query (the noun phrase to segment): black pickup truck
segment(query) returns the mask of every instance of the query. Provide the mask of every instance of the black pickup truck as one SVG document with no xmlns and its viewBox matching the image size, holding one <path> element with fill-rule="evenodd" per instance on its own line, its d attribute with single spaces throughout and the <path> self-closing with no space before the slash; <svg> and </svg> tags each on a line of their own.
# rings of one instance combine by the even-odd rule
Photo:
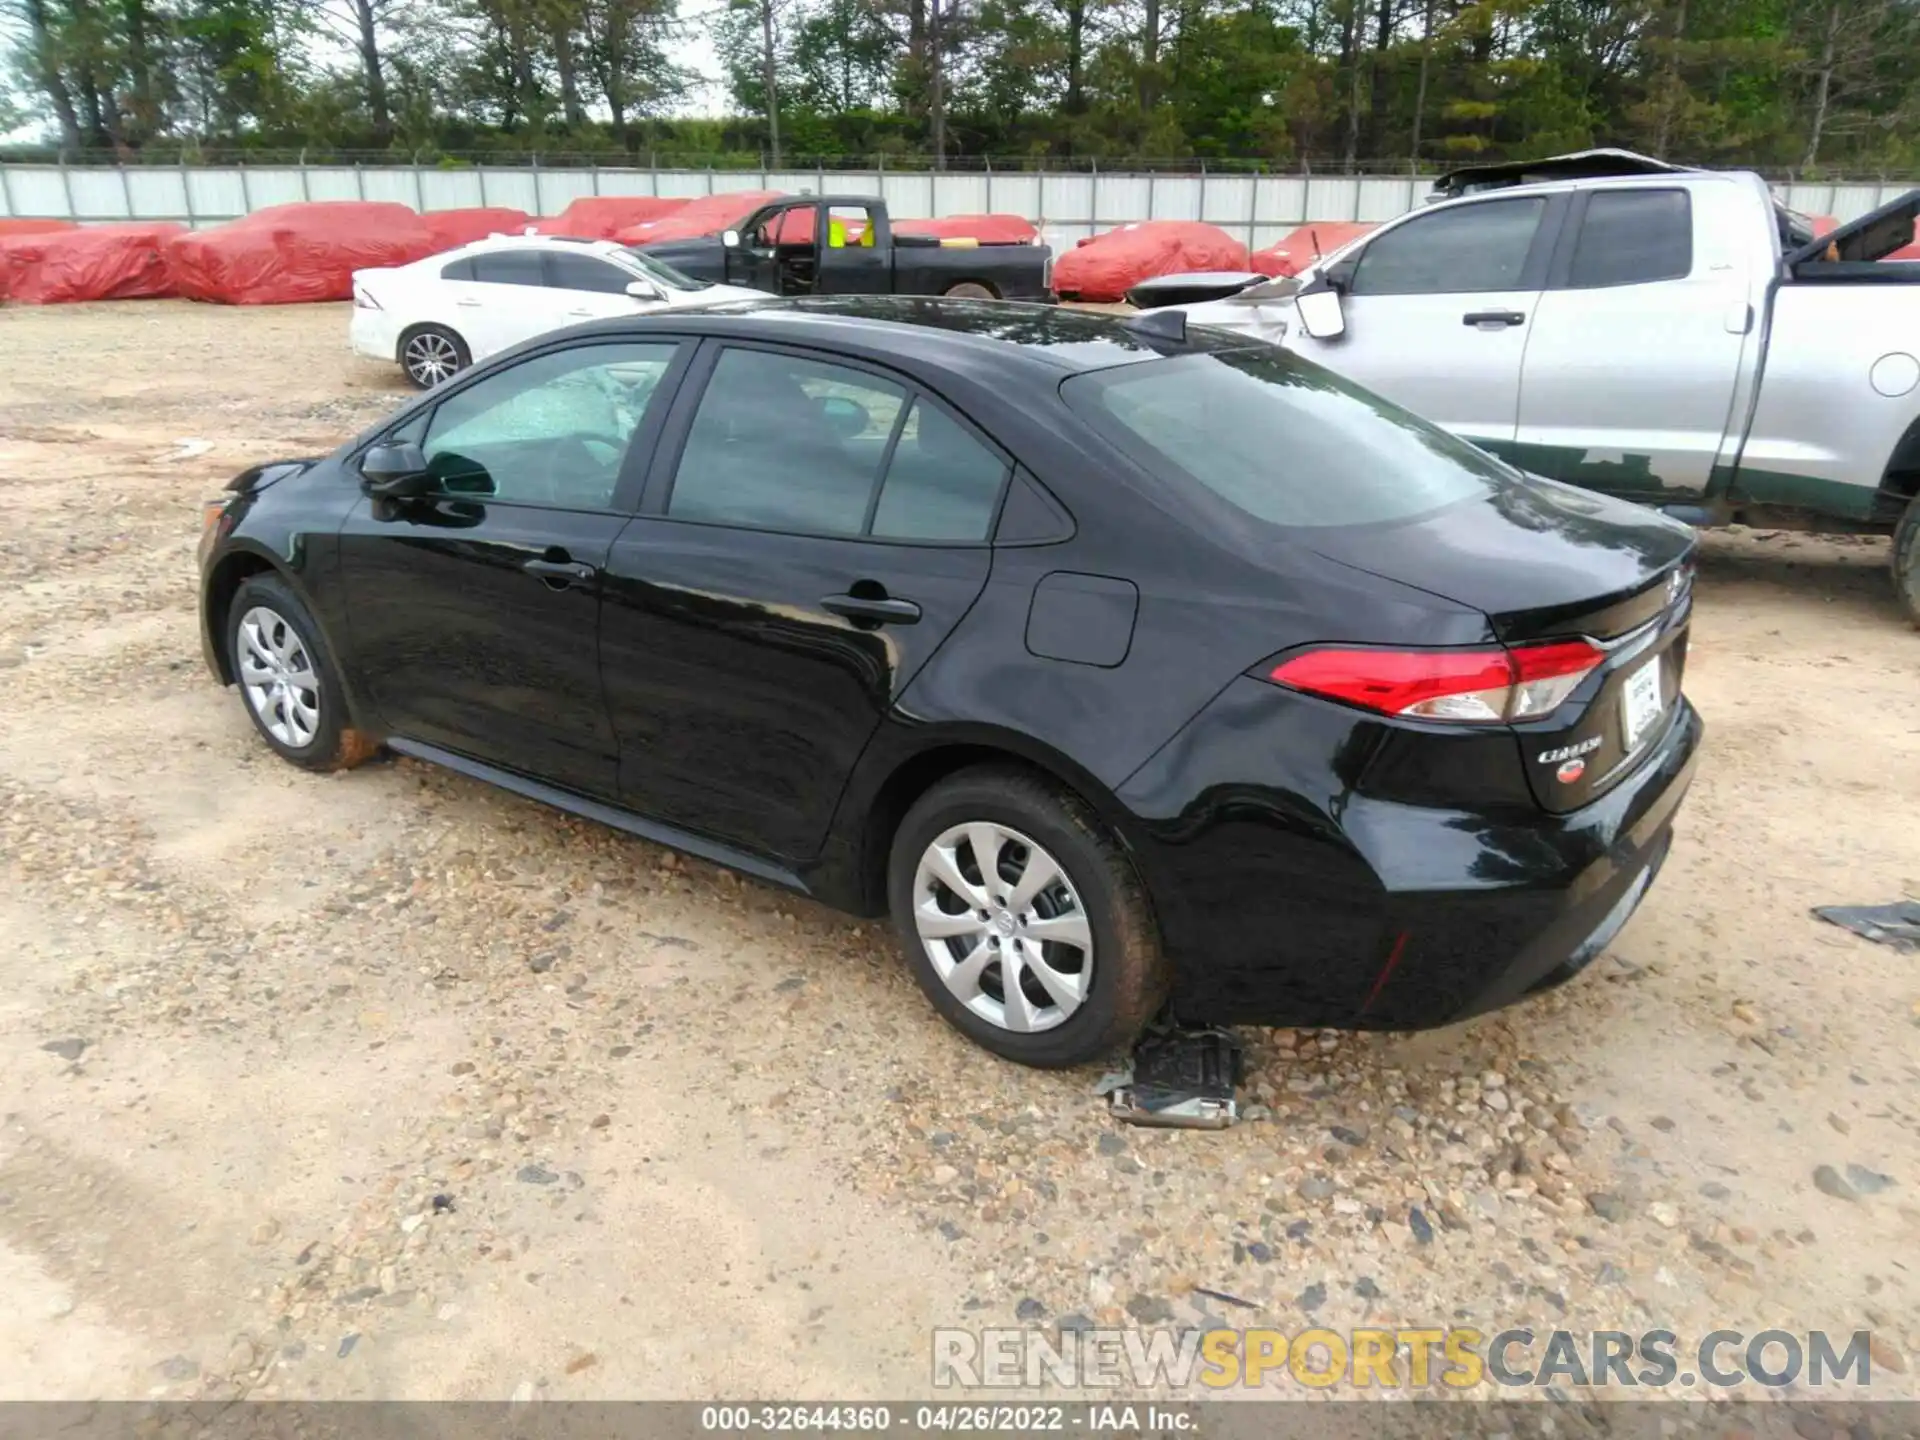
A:
<svg viewBox="0 0 1920 1440">
<path fill-rule="evenodd" d="M 1049 299 L 1051 250 L 1043 244 L 974 244 L 892 232 L 885 200 L 870 197 L 808 196 L 770 202 L 721 235 L 661 242 L 635 248 L 697 279 L 752 288 L 781 296 L 856 294 L 939 295 L 1043 301 Z"/>
</svg>

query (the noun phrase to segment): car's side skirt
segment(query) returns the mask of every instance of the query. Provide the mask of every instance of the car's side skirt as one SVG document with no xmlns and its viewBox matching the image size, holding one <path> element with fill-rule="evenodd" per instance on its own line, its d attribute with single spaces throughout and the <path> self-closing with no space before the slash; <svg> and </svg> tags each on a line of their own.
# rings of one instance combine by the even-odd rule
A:
<svg viewBox="0 0 1920 1440">
<path fill-rule="evenodd" d="M 384 743 L 395 752 L 439 765 L 520 795 L 724 867 L 804 894 L 811 893 L 805 881 L 795 872 L 748 853 L 692 833 L 426 743 L 399 736 L 390 736 Z"/>
</svg>

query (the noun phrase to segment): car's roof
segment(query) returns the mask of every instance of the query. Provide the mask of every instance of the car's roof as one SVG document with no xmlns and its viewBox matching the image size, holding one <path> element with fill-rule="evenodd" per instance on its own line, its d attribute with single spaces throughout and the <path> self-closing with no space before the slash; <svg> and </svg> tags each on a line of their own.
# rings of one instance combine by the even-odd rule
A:
<svg viewBox="0 0 1920 1440">
<path fill-rule="evenodd" d="M 520 232 L 502 232 L 477 240 L 426 258 L 440 261 L 452 255 L 476 253 L 506 248 L 520 249 L 524 248 L 561 249 L 597 254 L 624 254 L 626 249 L 614 240 Z"/>
<path fill-rule="evenodd" d="M 585 328 L 597 331 L 665 328 L 809 345 L 877 359 L 908 359 L 939 366 L 991 358 L 1054 372 L 1074 373 L 1153 359 L 1166 354 L 1246 348 L 1250 342 L 1232 333 L 1195 328 L 1181 344 L 1130 326 L 1126 315 L 1069 309 L 1049 304 L 904 296 L 848 296 L 729 302 L 684 311 L 603 321 Z"/>
</svg>

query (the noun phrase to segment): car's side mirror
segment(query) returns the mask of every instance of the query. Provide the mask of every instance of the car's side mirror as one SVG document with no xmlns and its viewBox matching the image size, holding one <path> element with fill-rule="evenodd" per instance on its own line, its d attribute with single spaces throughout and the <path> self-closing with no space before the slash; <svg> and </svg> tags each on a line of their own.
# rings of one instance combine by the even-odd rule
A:
<svg viewBox="0 0 1920 1440">
<path fill-rule="evenodd" d="M 377 444 L 367 451 L 360 464 L 363 491 L 371 498 L 389 500 L 418 498 L 434 492 L 438 487 L 421 447 L 414 443 Z"/>
<path fill-rule="evenodd" d="M 736 249 L 740 247 L 742 242 L 741 232 L 736 229 L 728 229 L 723 232 L 721 238 L 724 247 L 728 249 Z"/>
<path fill-rule="evenodd" d="M 658 302 L 664 298 L 660 289 L 653 281 L 646 279 L 637 279 L 630 282 L 625 289 L 625 293 L 631 298 L 645 302 Z"/>
<path fill-rule="evenodd" d="M 1343 335 L 1346 327 L 1340 289 L 1328 275 L 1320 275 L 1302 288 L 1294 299 L 1295 310 L 1303 333 L 1317 340 L 1333 340 Z"/>
</svg>

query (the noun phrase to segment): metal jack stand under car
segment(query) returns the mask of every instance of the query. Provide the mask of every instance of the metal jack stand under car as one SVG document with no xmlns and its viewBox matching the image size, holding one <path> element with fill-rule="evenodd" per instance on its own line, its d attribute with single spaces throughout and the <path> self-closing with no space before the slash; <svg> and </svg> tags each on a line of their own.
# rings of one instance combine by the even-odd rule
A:
<svg viewBox="0 0 1920 1440">
<path fill-rule="evenodd" d="M 1218 1028 L 1184 1027 L 1167 1018 L 1152 1024 L 1136 1044 L 1127 1067 L 1102 1078 L 1094 1093 L 1107 1095 L 1113 1115 L 1127 1124 L 1167 1128 L 1226 1129 L 1238 1119 L 1237 1090 L 1244 1078 L 1244 1051 L 1232 1032 Z"/>
</svg>

